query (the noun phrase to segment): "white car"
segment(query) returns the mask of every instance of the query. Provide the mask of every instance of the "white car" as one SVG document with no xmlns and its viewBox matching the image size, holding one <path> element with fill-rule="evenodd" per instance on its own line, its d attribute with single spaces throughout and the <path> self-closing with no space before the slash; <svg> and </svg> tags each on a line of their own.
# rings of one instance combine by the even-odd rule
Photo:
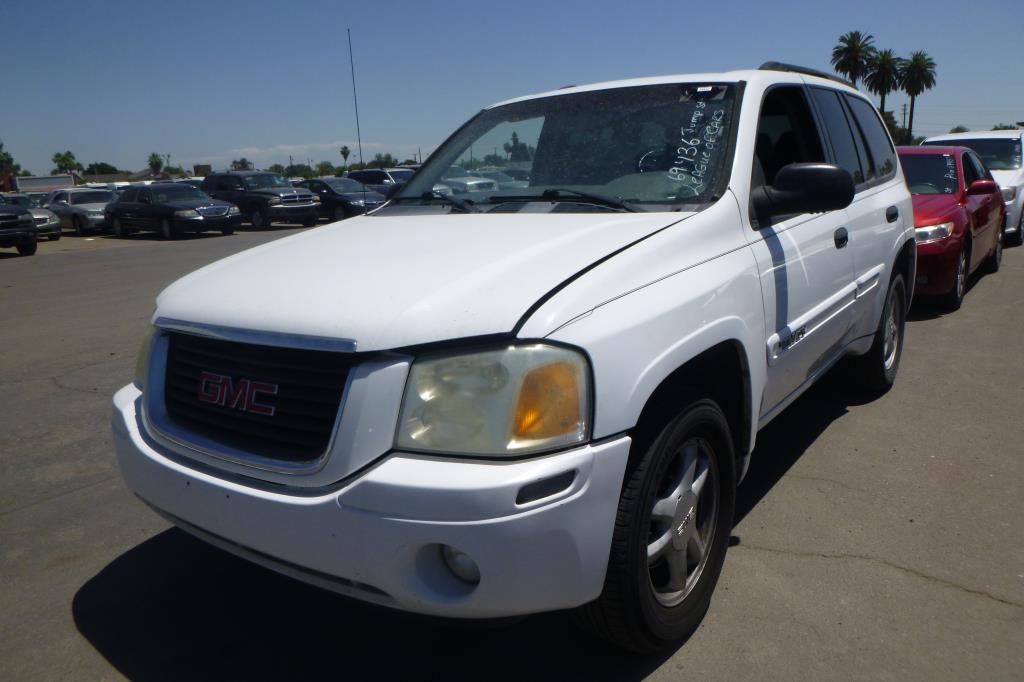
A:
<svg viewBox="0 0 1024 682">
<path fill-rule="evenodd" d="M 649 652 L 689 636 L 704 615 L 725 558 L 736 498 L 758 431 L 843 357 L 860 365 L 856 377 L 878 392 L 891 386 L 898 371 L 916 261 L 912 204 L 891 140 L 870 101 L 841 82 L 771 63 L 757 70 L 650 78 L 569 88 L 489 106 L 439 148 L 412 180 L 378 211 L 245 251 L 183 277 L 160 294 L 133 382 L 115 394 L 112 431 L 126 485 L 157 512 L 199 538 L 273 569 L 355 598 L 413 612 L 463 618 L 500 617 L 576 608 L 585 627 L 625 648 Z M 513 134 L 530 149 L 532 186 L 470 200 L 430 192 L 449 166 Z"/>
<path fill-rule="evenodd" d="M 979 155 L 1001 189 L 1006 206 L 1006 224 L 1004 230 L 1007 241 L 1017 245 L 1024 243 L 1024 163 L 1022 163 L 1022 148 L 1024 144 L 1024 130 L 982 131 L 949 134 L 927 138 L 922 144 L 927 145 L 956 145 L 970 148 Z"/>
</svg>

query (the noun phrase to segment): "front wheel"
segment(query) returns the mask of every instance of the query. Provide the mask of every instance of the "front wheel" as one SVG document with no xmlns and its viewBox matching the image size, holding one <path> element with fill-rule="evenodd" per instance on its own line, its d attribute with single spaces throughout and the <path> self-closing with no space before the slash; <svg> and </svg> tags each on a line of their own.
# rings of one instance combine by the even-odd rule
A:
<svg viewBox="0 0 1024 682">
<path fill-rule="evenodd" d="M 266 229 L 270 227 L 270 221 L 264 208 L 257 208 L 253 209 L 250 220 L 252 227 L 258 229 Z"/>
<path fill-rule="evenodd" d="M 727 421 L 717 403 L 703 398 L 694 400 L 663 427 L 628 477 L 620 498 L 603 592 L 597 600 L 578 609 L 577 620 L 583 628 L 621 647 L 641 653 L 657 651 L 692 635 L 705 614 L 724 561 L 735 505 L 734 451 Z"/>
<path fill-rule="evenodd" d="M 175 233 L 168 219 L 165 218 L 161 220 L 159 228 L 159 234 L 162 239 L 167 240 L 171 240 L 175 238 Z"/>
<path fill-rule="evenodd" d="M 124 227 L 119 218 L 115 217 L 112 222 L 112 228 L 114 236 L 121 238 L 127 236 L 127 232 Z"/>
<path fill-rule="evenodd" d="M 80 237 L 85 235 L 85 229 L 82 222 L 80 216 L 74 216 L 72 221 L 75 234 Z"/>
<path fill-rule="evenodd" d="M 49 235 L 48 238 L 51 241 L 56 241 L 60 240 L 61 236 L 62 236 L 60 232 L 57 232 L 59 233 Z"/>
<path fill-rule="evenodd" d="M 37 242 L 34 238 L 31 242 L 18 244 L 16 246 L 17 252 L 22 256 L 33 256 L 37 251 L 38 246 Z"/>
<path fill-rule="evenodd" d="M 318 218 L 315 216 L 306 219 L 301 223 L 305 227 L 311 227 L 315 226 L 318 222 Z"/>
<path fill-rule="evenodd" d="M 957 264 L 957 268 L 953 284 L 950 290 L 942 298 L 942 304 L 945 309 L 949 311 L 957 311 L 962 305 L 966 289 L 968 277 L 968 250 L 966 244 L 959 254 Z"/>
<path fill-rule="evenodd" d="M 1021 215 L 1018 224 L 1016 232 L 1008 234 L 1006 238 L 1008 244 L 1014 246 L 1019 246 L 1024 245 L 1024 208 L 1022 208 Z"/>
</svg>

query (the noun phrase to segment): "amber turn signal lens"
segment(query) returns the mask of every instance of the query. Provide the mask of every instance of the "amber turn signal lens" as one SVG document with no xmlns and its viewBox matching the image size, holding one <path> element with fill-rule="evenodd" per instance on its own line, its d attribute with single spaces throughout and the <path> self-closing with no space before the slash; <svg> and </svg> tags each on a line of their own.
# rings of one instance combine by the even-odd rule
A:
<svg viewBox="0 0 1024 682">
<path fill-rule="evenodd" d="M 555 362 L 530 370 L 523 379 L 512 421 L 512 436 L 516 439 L 538 440 L 559 436 L 577 430 L 580 424 L 581 414 L 578 368 L 569 362 Z"/>
</svg>

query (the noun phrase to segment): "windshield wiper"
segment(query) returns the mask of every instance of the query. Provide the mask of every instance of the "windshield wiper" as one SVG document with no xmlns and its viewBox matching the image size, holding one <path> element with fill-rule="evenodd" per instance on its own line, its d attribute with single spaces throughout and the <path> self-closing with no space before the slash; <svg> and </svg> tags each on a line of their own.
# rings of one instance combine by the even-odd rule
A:
<svg viewBox="0 0 1024 682">
<path fill-rule="evenodd" d="M 392 202 L 400 203 L 407 200 L 426 201 L 439 199 L 453 207 L 453 208 L 462 212 L 475 212 L 469 207 L 475 203 L 471 200 L 462 200 L 436 192 L 429 191 L 416 196 L 398 196 L 390 198 Z"/>
<path fill-rule="evenodd" d="M 619 198 L 585 192 L 568 188 L 550 188 L 543 191 L 540 195 L 506 196 L 501 195 L 491 197 L 490 201 L 497 203 L 525 201 L 566 201 L 573 197 L 581 199 L 586 203 L 591 203 L 616 208 L 630 212 L 639 212 L 632 202 Z"/>
</svg>

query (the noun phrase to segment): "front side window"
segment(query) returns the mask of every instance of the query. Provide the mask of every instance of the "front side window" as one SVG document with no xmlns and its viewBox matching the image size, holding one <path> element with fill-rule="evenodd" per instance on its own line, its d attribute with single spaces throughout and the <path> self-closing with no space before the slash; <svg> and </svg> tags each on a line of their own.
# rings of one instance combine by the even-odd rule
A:
<svg viewBox="0 0 1024 682">
<path fill-rule="evenodd" d="M 905 154 L 900 157 L 909 191 L 913 194 L 941 194 L 952 195 L 958 191 L 958 174 L 955 156 L 951 154 Z M 967 166 L 965 159 L 965 171 Z"/>
<path fill-rule="evenodd" d="M 825 162 L 820 139 L 802 88 L 798 86 L 773 88 L 766 95 L 761 108 L 755 144 L 755 154 L 752 187 L 773 184 L 778 173 L 784 166 L 794 163 Z"/>
<path fill-rule="evenodd" d="M 325 181 L 335 192 L 343 194 L 346 193 L 354 193 L 364 191 L 364 186 L 355 180 L 347 178 L 336 178 Z"/>
<path fill-rule="evenodd" d="M 153 195 L 155 203 L 162 203 L 178 201 L 188 201 L 193 200 L 204 201 L 211 198 L 203 192 L 190 186 L 186 185 L 181 187 L 176 187 L 156 190 Z"/>
<path fill-rule="evenodd" d="M 513 172 L 528 179 L 526 187 L 495 188 L 474 193 L 473 210 L 487 211 L 512 204 L 534 201 L 558 202 L 559 210 L 586 211 L 628 206 L 629 210 L 665 210 L 682 204 L 699 205 L 715 201 L 724 186 L 730 166 L 730 133 L 735 113 L 735 84 L 701 83 L 676 83 L 561 94 L 515 102 L 483 111 L 437 150 L 409 183 L 396 196 L 395 203 L 430 203 L 444 198 L 440 189 L 449 179 L 473 177 L 476 168 Z"/>
</svg>

